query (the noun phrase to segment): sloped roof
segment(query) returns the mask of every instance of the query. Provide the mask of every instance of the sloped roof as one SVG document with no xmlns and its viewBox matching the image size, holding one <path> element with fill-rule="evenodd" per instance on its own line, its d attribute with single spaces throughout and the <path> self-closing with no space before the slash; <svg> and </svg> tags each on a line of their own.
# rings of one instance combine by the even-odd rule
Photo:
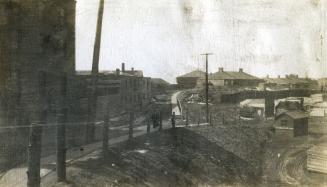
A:
<svg viewBox="0 0 327 187">
<path fill-rule="evenodd" d="M 289 84 L 290 82 L 286 80 L 288 79 L 285 78 L 267 78 L 263 79 L 268 83 L 281 84 Z"/>
<path fill-rule="evenodd" d="M 281 117 L 282 116 L 286 115 L 294 119 L 296 119 L 307 118 L 308 116 L 306 113 L 300 110 L 296 110 L 292 111 L 288 111 L 280 114 L 275 118 L 277 119 Z"/>
<path fill-rule="evenodd" d="M 259 80 L 259 78 L 251 75 L 244 72 L 225 71 L 219 71 L 215 73 L 210 75 L 209 79 L 229 79 L 234 80 L 232 79 L 243 80 Z"/>
<path fill-rule="evenodd" d="M 209 79 L 233 79 L 233 77 L 229 74 L 226 72 L 218 72 L 211 74 L 209 77 Z"/>
<path fill-rule="evenodd" d="M 267 83 L 284 84 L 309 84 L 310 82 L 310 81 L 304 78 L 265 78 L 265 80 Z"/>
<path fill-rule="evenodd" d="M 151 82 L 155 84 L 169 85 L 169 83 L 168 82 L 161 78 L 151 78 Z"/>
<path fill-rule="evenodd" d="M 198 78 L 203 77 L 205 76 L 205 72 L 199 70 L 195 70 L 195 71 L 190 72 L 180 76 L 177 78 L 182 77 L 200 77 Z"/>
<path fill-rule="evenodd" d="M 260 79 L 256 77 L 251 75 L 244 72 L 226 72 L 233 77 L 235 79 L 249 79 L 253 80 Z"/>
</svg>

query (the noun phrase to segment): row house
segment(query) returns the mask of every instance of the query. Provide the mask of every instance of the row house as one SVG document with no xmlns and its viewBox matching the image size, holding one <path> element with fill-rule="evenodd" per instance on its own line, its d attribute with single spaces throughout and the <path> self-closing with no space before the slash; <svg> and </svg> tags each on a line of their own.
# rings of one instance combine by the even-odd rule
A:
<svg viewBox="0 0 327 187">
<path fill-rule="evenodd" d="M 285 75 L 285 77 L 278 76 L 277 78 L 270 78 L 268 75 L 265 79 L 264 77 L 265 82 L 264 87 L 271 90 L 284 90 L 303 89 L 317 89 L 318 85 L 317 81 L 307 78 L 300 78 L 298 75 L 294 74 L 288 74 L 290 75 Z"/>
</svg>

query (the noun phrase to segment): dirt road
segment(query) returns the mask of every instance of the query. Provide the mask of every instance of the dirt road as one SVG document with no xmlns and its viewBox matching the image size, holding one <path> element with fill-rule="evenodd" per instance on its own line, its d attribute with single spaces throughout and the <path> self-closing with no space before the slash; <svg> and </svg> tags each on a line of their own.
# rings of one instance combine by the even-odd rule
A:
<svg viewBox="0 0 327 187">
<path fill-rule="evenodd" d="M 264 176 L 263 185 L 268 186 L 327 186 L 327 176 L 323 174 L 308 172 L 306 169 L 307 150 L 314 144 L 322 140 L 319 138 L 311 136 L 307 137 L 297 137 L 295 138 L 290 135 L 291 133 L 284 132 L 281 134 L 275 134 L 272 139 L 270 143 L 268 144 L 267 151 L 265 155 L 264 172 Z"/>
<path fill-rule="evenodd" d="M 0 187 L 22 187 L 26 186 L 27 182 L 27 168 L 26 163 L 18 167 L 11 169 L 2 175 L 0 179 Z M 102 148 L 102 141 L 97 142 L 79 147 L 77 147 L 67 150 L 66 157 L 66 162 L 69 163 L 72 161 L 92 153 L 93 152 Z M 56 159 L 56 155 L 51 155 L 41 159 L 41 178 L 55 171 L 56 166 L 55 165 Z M 146 134 L 146 126 L 142 125 L 136 124 L 135 130 L 134 137 L 137 137 Z M 109 141 L 109 145 L 113 145 L 127 140 L 129 135 L 124 135 L 116 138 L 111 138 Z M 128 129 L 126 125 L 124 125 L 119 127 L 115 127 L 115 129 L 120 128 L 126 130 L 126 134 L 128 133 Z M 163 122 L 164 128 L 169 128 L 170 124 L 166 121 Z M 156 129 L 151 128 L 151 131 L 156 131 Z"/>
</svg>

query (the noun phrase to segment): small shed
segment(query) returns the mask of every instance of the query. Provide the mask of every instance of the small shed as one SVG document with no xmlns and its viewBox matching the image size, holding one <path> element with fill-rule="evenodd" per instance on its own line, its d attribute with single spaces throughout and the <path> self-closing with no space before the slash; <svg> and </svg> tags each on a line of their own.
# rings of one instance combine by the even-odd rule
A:
<svg viewBox="0 0 327 187">
<path fill-rule="evenodd" d="M 293 130 L 293 136 L 295 137 L 300 136 L 304 136 L 308 135 L 308 115 L 304 112 L 300 110 L 296 110 L 298 111 L 288 111 L 276 116 L 274 126 L 276 130 Z"/>
</svg>

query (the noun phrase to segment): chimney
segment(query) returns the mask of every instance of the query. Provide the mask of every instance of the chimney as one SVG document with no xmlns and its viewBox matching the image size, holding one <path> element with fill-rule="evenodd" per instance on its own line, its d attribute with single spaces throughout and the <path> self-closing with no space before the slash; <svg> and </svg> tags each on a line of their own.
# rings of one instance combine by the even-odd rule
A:
<svg viewBox="0 0 327 187">
<path fill-rule="evenodd" d="M 278 77 L 279 78 L 281 78 L 279 74 Z"/>
<path fill-rule="evenodd" d="M 224 71 L 223 67 L 219 67 L 219 72 L 224 72 Z"/>
<path fill-rule="evenodd" d="M 125 63 L 122 63 L 122 69 L 121 67 L 122 72 L 125 72 Z"/>
<path fill-rule="evenodd" d="M 134 72 L 134 67 L 133 68 L 132 66 L 131 71 Z"/>
<path fill-rule="evenodd" d="M 243 72 L 243 68 L 239 68 L 239 72 L 242 73 Z"/>
<path fill-rule="evenodd" d="M 117 76 L 120 75 L 120 69 L 118 67 L 116 70 L 116 74 Z"/>
</svg>

